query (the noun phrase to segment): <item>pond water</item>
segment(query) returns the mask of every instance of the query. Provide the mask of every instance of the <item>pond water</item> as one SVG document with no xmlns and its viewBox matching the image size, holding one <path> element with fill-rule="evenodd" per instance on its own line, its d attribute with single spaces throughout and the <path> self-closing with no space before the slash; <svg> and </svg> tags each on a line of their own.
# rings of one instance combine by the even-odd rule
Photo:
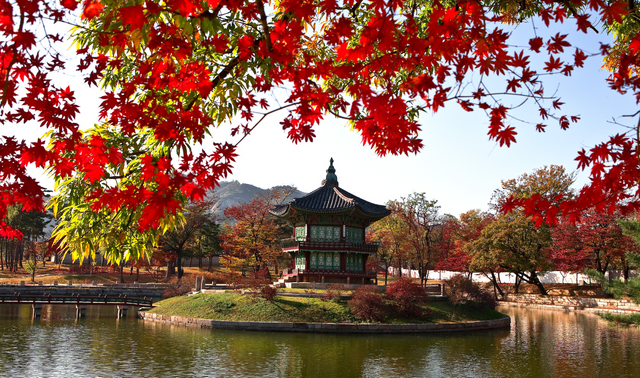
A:
<svg viewBox="0 0 640 378">
<path fill-rule="evenodd" d="M 466 333 L 403 335 L 351 335 L 248 332 L 194 329 L 140 321 L 130 313 L 126 319 L 116 319 L 114 307 L 88 307 L 86 319 L 75 320 L 75 308 L 71 306 L 44 307 L 41 319 L 32 320 L 30 306 L 0 305 L 0 377 L 289 377 L 606 377 L 638 377 L 640 370 L 640 330 L 633 328 L 615 328 L 591 314 L 501 307 L 501 311 L 512 317 L 512 329 Z"/>
</svg>

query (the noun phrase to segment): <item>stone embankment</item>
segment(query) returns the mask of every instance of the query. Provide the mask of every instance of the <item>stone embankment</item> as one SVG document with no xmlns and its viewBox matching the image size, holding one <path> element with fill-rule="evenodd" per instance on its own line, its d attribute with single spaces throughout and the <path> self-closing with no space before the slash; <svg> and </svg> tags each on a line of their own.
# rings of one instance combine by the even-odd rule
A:
<svg viewBox="0 0 640 378">
<path fill-rule="evenodd" d="M 580 311 L 595 312 L 608 312 L 619 313 L 640 312 L 640 306 L 629 299 L 590 298 L 569 296 L 542 296 L 538 294 L 507 294 L 504 300 L 499 302 L 499 304 L 509 306 L 548 309 L 556 309 Z"/>
<path fill-rule="evenodd" d="M 79 295 L 83 296 L 114 295 L 119 295 L 126 296 L 130 298 L 156 298 L 161 297 L 165 288 L 163 285 L 133 284 L 102 284 L 90 285 L 84 284 L 80 285 L 76 284 L 64 284 L 60 285 L 0 285 L 0 294 L 41 295 Z"/>
<path fill-rule="evenodd" d="M 137 316 L 146 321 L 159 322 L 159 323 L 190 327 L 250 331 L 304 332 L 315 333 L 361 333 L 365 334 L 380 333 L 427 333 L 450 332 L 467 332 L 479 330 L 483 330 L 509 328 L 511 320 L 508 316 L 500 319 L 462 323 L 413 324 L 364 324 L 342 323 L 310 323 L 258 322 L 222 321 L 165 315 L 138 311 Z"/>
</svg>

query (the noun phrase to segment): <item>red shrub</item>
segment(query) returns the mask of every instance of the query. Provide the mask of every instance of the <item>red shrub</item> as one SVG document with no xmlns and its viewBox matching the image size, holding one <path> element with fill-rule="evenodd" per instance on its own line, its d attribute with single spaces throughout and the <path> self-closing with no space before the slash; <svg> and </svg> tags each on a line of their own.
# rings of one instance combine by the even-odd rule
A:
<svg viewBox="0 0 640 378">
<path fill-rule="evenodd" d="M 277 293 L 277 288 L 274 287 L 269 285 L 266 285 L 261 288 L 260 293 L 261 291 L 261 296 L 268 301 L 273 301 Z"/>
<path fill-rule="evenodd" d="M 384 298 L 378 289 L 373 286 L 360 286 L 355 292 L 352 298 L 348 303 L 352 313 L 357 317 L 362 320 L 377 322 L 383 321 L 388 312 L 384 302 Z"/>
<path fill-rule="evenodd" d="M 421 316 L 423 311 L 421 306 L 427 303 L 428 299 L 424 289 L 419 284 L 408 278 L 401 278 L 389 287 L 386 291 L 387 298 L 392 301 L 398 313 L 404 316 Z"/>
<path fill-rule="evenodd" d="M 456 275 L 445 282 L 446 292 L 450 302 L 455 306 L 459 306 L 465 304 L 469 304 L 475 307 L 484 307 L 492 309 L 495 309 L 497 303 L 494 296 L 488 291 L 481 288 L 478 284 L 473 282 L 463 275 Z"/>
</svg>

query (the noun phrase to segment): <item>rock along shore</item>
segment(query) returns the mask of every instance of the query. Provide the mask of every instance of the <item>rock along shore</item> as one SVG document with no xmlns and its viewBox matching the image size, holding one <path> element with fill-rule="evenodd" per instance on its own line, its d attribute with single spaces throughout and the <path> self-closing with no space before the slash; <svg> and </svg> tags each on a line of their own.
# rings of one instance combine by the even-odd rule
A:
<svg viewBox="0 0 640 378">
<path fill-rule="evenodd" d="M 460 323 L 412 324 L 364 324 L 342 323 L 308 323 L 298 322 L 292 323 L 270 322 L 251 322 L 210 320 L 158 314 L 139 311 L 137 313 L 138 318 L 148 321 L 181 326 L 201 328 L 238 330 L 247 331 L 307 332 L 314 333 L 351 333 L 374 334 L 417 333 L 462 332 L 509 328 L 511 321 L 510 317 L 506 316 L 500 319 Z"/>
</svg>

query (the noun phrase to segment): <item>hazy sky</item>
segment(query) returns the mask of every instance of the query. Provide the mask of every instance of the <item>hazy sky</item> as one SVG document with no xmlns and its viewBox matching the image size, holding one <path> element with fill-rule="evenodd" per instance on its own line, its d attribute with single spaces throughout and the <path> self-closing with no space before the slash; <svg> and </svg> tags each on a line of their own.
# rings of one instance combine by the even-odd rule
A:
<svg viewBox="0 0 640 378">
<path fill-rule="evenodd" d="M 570 78 L 545 77 L 545 87 L 550 95 L 557 89 L 557 94 L 565 104 L 561 114 L 580 115 L 581 120 L 566 131 L 560 130 L 556 121 L 547 120 L 547 133 L 535 132 L 535 124 L 539 122 L 537 107 L 526 105 L 512 115 L 532 123 L 511 122 L 518 132 L 517 143 L 509 148 L 499 147 L 487 137 L 488 117 L 478 110 L 467 114 L 453 101 L 435 115 L 424 115 L 421 120 L 424 148 L 418 155 L 378 157 L 369 147 L 362 146 L 360 136 L 345 126 L 345 122 L 328 117 L 316 129 L 317 137 L 314 142 L 295 145 L 287 138 L 279 123 L 286 113 L 276 114 L 264 122 L 240 145 L 233 175 L 227 178 L 265 188 L 285 184 L 294 185 L 304 192 L 312 191 L 320 185 L 331 157 L 335 160 L 336 173 L 341 187 L 372 202 L 383 204 L 387 201 L 405 196 L 412 192 L 425 192 L 428 198 L 439 200 L 442 212 L 456 215 L 475 208 L 486 210 L 492 191 L 500 186 L 500 182 L 551 164 L 564 165 L 570 172 L 576 168 L 577 150 L 590 148 L 613 134 L 627 132 L 625 128 L 606 122 L 615 117 L 635 113 L 637 107 L 632 95 L 622 96 L 610 90 L 604 81 L 609 73 L 599 70 L 602 63 L 597 57 L 588 59 L 584 69 L 577 69 Z M 96 121 L 100 93 L 95 90 L 76 89 L 83 87 L 79 77 L 61 77 L 74 88 L 81 104 L 80 124 L 84 126 Z M 607 41 L 608 36 L 591 34 L 571 40 L 588 53 L 598 52 L 599 41 Z M 515 30 L 516 44 L 527 48 L 527 40 L 533 36 L 532 24 L 525 24 Z M 2 131 L 4 135 L 13 134 L 31 139 L 42 131 L 34 127 L 22 127 L 9 131 L 6 124 Z M 214 138 L 219 141 L 229 138 L 229 126 L 214 131 Z M 579 173 L 576 188 L 581 186 L 588 180 L 588 173 Z M 537 30 L 539 36 L 554 35 L 558 30 Z M 575 27 L 571 20 L 564 30 L 574 34 Z M 53 188 L 51 181 L 43 177 L 44 186 Z M 638 120 L 618 119 L 630 125 Z M 41 176 L 42 172 L 32 169 L 34 175 Z M 495 88 L 504 91 L 506 83 Z"/>
</svg>

